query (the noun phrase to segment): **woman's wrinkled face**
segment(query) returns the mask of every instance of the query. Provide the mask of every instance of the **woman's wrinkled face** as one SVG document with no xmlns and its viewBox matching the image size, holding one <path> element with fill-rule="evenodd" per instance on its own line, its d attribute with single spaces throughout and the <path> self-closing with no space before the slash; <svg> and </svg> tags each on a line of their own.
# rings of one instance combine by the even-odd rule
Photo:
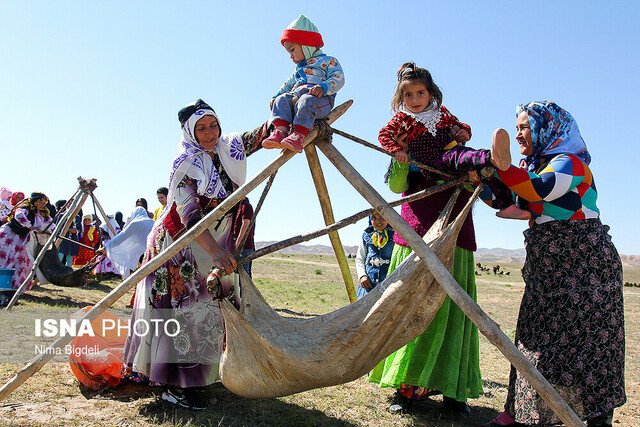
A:
<svg viewBox="0 0 640 427">
<path fill-rule="evenodd" d="M 426 108 L 427 108 L 431 100 L 431 95 L 424 83 L 417 81 L 406 81 L 402 87 L 402 102 L 408 109 L 414 113 L 420 113 Z"/>
<path fill-rule="evenodd" d="M 520 146 L 520 151 L 522 155 L 526 156 L 530 156 L 534 154 L 532 139 L 532 134 L 530 125 L 528 117 L 525 111 L 523 111 L 517 116 L 516 131 L 517 129 L 516 139 Z"/>
<path fill-rule="evenodd" d="M 217 119 L 211 115 L 206 115 L 197 121 L 194 130 L 196 140 L 201 147 L 206 150 L 209 151 L 213 150 L 220 135 L 220 131 Z"/>
<path fill-rule="evenodd" d="M 298 43 L 293 42 L 286 40 L 288 41 L 284 41 L 283 45 L 286 50 L 290 55 L 290 57 L 295 64 L 297 64 L 305 59 L 303 51 L 301 45 Z"/>
<path fill-rule="evenodd" d="M 371 219 L 373 227 L 378 231 L 380 231 L 384 230 L 387 226 L 387 222 L 380 214 L 376 213 L 374 213 Z"/>
</svg>

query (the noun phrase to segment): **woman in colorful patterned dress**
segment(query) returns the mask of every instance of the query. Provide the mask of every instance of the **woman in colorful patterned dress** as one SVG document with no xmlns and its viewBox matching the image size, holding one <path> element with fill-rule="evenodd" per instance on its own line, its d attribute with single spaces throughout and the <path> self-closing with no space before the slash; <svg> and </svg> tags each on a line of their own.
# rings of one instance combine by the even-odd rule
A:
<svg viewBox="0 0 640 427">
<path fill-rule="evenodd" d="M 574 118 L 568 112 L 552 102 L 542 101 L 520 105 L 517 110 L 517 138 L 521 153 L 526 156 L 521 168 L 513 166 L 504 171 L 497 171 L 495 175 L 512 190 L 516 204 L 531 213 L 530 228 L 525 231 L 526 260 L 522 272 L 526 284 L 516 328 L 515 343 L 581 418 L 587 420 L 588 426 L 611 426 L 613 409 L 625 403 L 624 373 L 625 347 L 621 260 L 608 232 L 609 228 L 600 221 L 595 182 L 588 165 L 591 159 Z M 516 369 L 512 366 L 505 412 L 492 421 L 491 425 L 528 424 L 553 424 L 561 421 Z"/>
<path fill-rule="evenodd" d="M 7 223 L 0 227 L 0 268 L 14 269 L 11 287 L 17 289 L 28 276 L 33 266 L 28 255 L 26 246 L 29 241 L 32 230 L 43 231 L 52 221 L 47 207 L 48 199 L 43 193 L 34 192 L 29 199 L 18 203 L 12 212 L 7 218 Z M 32 281 L 27 285 L 27 289 L 32 288 Z"/>
<path fill-rule="evenodd" d="M 222 280 L 223 289 L 233 288 L 238 296 L 238 275 L 233 272 L 237 265 L 233 256 L 234 246 L 232 231 L 233 209 L 152 274 L 138 284 L 131 323 L 141 320 L 160 323 L 160 333 L 134 334 L 129 337 L 125 346 L 125 377 L 146 380 L 166 387 L 162 399 L 192 409 L 203 409 L 207 406 L 201 388 L 219 380 L 218 368 L 223 334 L 221 314 L 218 304 L 207 291 L 206 278 L 212 266 L 218 266 L 228 274 Z M 148 238 L 144 263 L 154 257 L 195 224 L 238 186 L 244 183 L 246 172 L 246 155 L 257 149 L 267 133 L 266 125 L 245 134 L 233 133 L 222 135 L 218 116 L 202 99 L 181 109 L 178 115 L 182 128 L 182 136 L 171 172 L 167 208 L 156 222 Z M 179 324 L 179 328 L 168 331 L 161 329 L 164 325 Z"/>
</svg>

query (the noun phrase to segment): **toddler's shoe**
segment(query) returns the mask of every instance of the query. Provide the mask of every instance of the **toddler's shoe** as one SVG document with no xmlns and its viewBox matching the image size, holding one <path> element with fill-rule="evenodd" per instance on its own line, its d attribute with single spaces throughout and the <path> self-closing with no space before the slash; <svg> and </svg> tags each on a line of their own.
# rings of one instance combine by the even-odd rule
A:
<svg viewBox="0 0 640 427">
<path fill-rule="evenodd" d="M 496 129 L 493 134 L 491 152 L 491 163 L 500 170 L 507 170 L 511 164 L 510 141 L 507 131 L 503 129 Z"/>
<path fill-rule="evenodd" d="M 531 212 L 521 209 L 514 204 L 507 207 L 503 209 L 496 213 L 496 216 L 501 218 L 527 220 L 531 219 Z"/>
<path fill-rule="evenodd" d="M 271 134 L 271 135 L 263 140 L 262 145 L 263 148 L 267 149 L 286 148 L 280 142 L 287 136 L 287 132 L 277 129 Z"/>
<path fill-rule="evenodd" d="M 303 152 L 303 143 L 305 136 L 299 132 L 293 131 L 285 138 L 281 141 L 282 147 L 290 149 L 299 153 Z"/>
</svg>

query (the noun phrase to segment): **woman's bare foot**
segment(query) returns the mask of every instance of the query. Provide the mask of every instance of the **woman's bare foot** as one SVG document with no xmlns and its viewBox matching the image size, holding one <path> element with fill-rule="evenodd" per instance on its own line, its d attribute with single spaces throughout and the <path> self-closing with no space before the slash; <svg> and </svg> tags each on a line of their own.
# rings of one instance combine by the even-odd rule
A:
<svg viewBox="0 0 640 427">
<path fill-rule="evenodd" d="M 527 220 L 531 218 L 531 212 L 521 209 L 514 204 L 507 207 L 507 208 L 503 209 L 496 213 L 496 216 L 501 218 Z"/>
<path fill-rule="evenodd" d="M 491 155 L 491 162 L 494 166 L 503 171 L 509 168 L 511 164 L 510 141 L 509 136 L 506 130 L 499 128 L 494 131 L 492 140 Z"/>
</svg>

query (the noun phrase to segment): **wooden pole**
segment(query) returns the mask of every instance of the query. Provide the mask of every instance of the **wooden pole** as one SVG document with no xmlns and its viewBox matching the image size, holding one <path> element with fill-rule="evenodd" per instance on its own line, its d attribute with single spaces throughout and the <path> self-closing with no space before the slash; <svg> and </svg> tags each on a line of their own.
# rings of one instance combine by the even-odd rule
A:
<svg viewBox="0 0 640 427">
<path fill-rule="evenodd" d="M 75 201 L 76 196 L 78 195 L 81 190 L 77 189 L 73 196 L 69 199 L 67 201 L 64 206 L 60 208 L 63 209 L 67 210 L 70 209 Z M 61 221 L 56 222 L 60 216 L 60 211 L 57 211 L 55 215 L 53 217 L 53 221 L 47 225 L 43 231 L 42 232 L 46 234 L 50 234 L 52 233 L 47 233 L 47 231 L 51 226 L 51 225 L 55 223 L 56 224 Z"/>
<path fill-rule="evenodd" d="M 117 233 L 109 221 L 109 219 L 106 214 L 93 192 L 90 193 L 93 201 L 97 207 L 101 214 L 109 229 L 112 234 L 111 238 L 115 237 Z"/>
<path fill-rule="evenodd" d="M 111 306 L 141 280 L 158 268 L 187 245 L 240 201 L 263 180 L 293 156 L 294 152 L 287 150 L 282 153 L 264 169 L 228 197 L 218 206 L 167 248 L 136 271 L 90 309 L 87 313 L 77 320 L 78 324 L 85 319 L 92 321 Z M 12 378 L 0 388 L 0 400 L 5 398 L 25 381 L 44 366 L 55 354 L 55 350 L 51 351 L 45 351 L 40 355 L 34 358 Z M 48 348 L 55 349 L 62 348 L 72 340 L 74 336 L 60 336 Z"/>
<path fill-rule="evenodd" d="M 10 311 L 24 291 L 35 275 L 40 263 L 44 257 L 45 254 L 54 243 L 54 242 L 61 229 L 68 221 L 73 210 L 69 209 L 63 216 L 56 226 L 45 244 L 34 260 L 30 273 L 17 290 L 6 308 L 6 310 Z M 80 198 L 75 200 L 77 205 L 81 198 Z"/>
<path fill-rule="evenodd" d="M 276 170 L 269 178 L 254 211 L 248 227 L 246 232 L 237 246 L 234 256 L 236 259 L 240 255 L 249 236 L 252 228 L 255 224 L 257 216 L 272 185 L 276 175 L 277 171 Z"/>
<path fill-rule="evenodd" d="M 338 221 L 328 226 L 309 233 L 296 236 L 290 238 L 264 247 L 238 260 L 239 265 L 252 261 L 257 258 L 279 250 L 285 248 L 320 237 L 354 223 L 374 213 L 376 209 L 370 208 Z M 461 184 L 468 181 L 465 177 L 460 177 L 426 189 L 410 195 L 389 202 L 389 206 L 394 207 L 423 198 L 444 190 Z"/>
<path fill-rule="evenodd" d="M 85 319 L 92 321 L 105 311 L 124 295 L 136 284 L 158 268 L 202 233 L 240 201 L 250 192 L 291 158 L 295 153 L 289 150 L 284 150 L 272 162 L 234 192 L 195 225 L 155 257 L 137 270 L 77 320 L 78 325 Z M 57 339 L 40 355 L 34 358 L 0 388 L 0 401 L 5 398 L 54 357 L 57 349 L 62 348 L 73 340 L 73 336 L 62 336 Z M 333 109 L 327 118 L 330 124 L 345 113 L 353 101 L 349 101 Z M 306 142 L 311 141 L 318 136 L 318 131 L 315 127 L 308 133 Z"/>
<path fill-rule="evenodd" d="M 71 209 L 72 213 L 67 220 L 63 227 L 58 236 L 64 236 L 68 231 L 72 223 L 75 219 L 85 202 L 88 196 L 87 192 L 83 192 L 79 194 L 79 203 Z M 56 246 L 59 246 L 61 239 L 56 240 Z M 77 231 L 80 232 L 80 230 Z"/>
<path fill-rule="evenodd" d="M 331 203 L 326 183 L 317 152 L 314 144 L 310 144 L 305 147 L 305 152 L 311 173 L 313 178 L 325 223 L 325 225 L 333 224 L 335 221 Z M 348 296 L 351 303 L 357 300 L 351 273 L 340 238 L 337 231 L 332 231 L 328 234 L 339 265 Z"/>
<path fill-rule="evenodd" d="M 316 144 L 320 149 L 359 193 L 382 215 L 407 242 L 412 249 L 421 259 L 429 269 L 440 285 L 493 345 L 497 347 L 531 384 L 544 400 L 565 424 L 572 427 L 584 426 L 581 420 L 533 365 L 524 356 L 500 329 L 497 325 L 459 285 L 429 247 L 395 210 L 391 208 L 370 184 L 354 169 L 334 146 L 326 141 L 317 141 Z"/>
<path fill-rule="evenodd" d="M 331 128 L 332 132 L 341 136 L 345 138 L 353 141 L 364 146 L 393 157 L 395 155 L 388 151 L 383 148 L 373 144 L 367 141 L 349 134 L 343 131 L 333 128 Z M 437 174 L 446 177 L 451 178 L 455 176 L 439 170 L 435 168 L 413 160 L 409 160 L 408 163 L 412 164 L 420 168 Z"/>
<path fill-rule="evenodd" d="M 60 239 L 84 248 L 90 250 L 94 252 L 97 252 L 97 249 L 94 248 L 69 238 L 61 236 L 58 236 L 58 239 Z"/>
</svg>

